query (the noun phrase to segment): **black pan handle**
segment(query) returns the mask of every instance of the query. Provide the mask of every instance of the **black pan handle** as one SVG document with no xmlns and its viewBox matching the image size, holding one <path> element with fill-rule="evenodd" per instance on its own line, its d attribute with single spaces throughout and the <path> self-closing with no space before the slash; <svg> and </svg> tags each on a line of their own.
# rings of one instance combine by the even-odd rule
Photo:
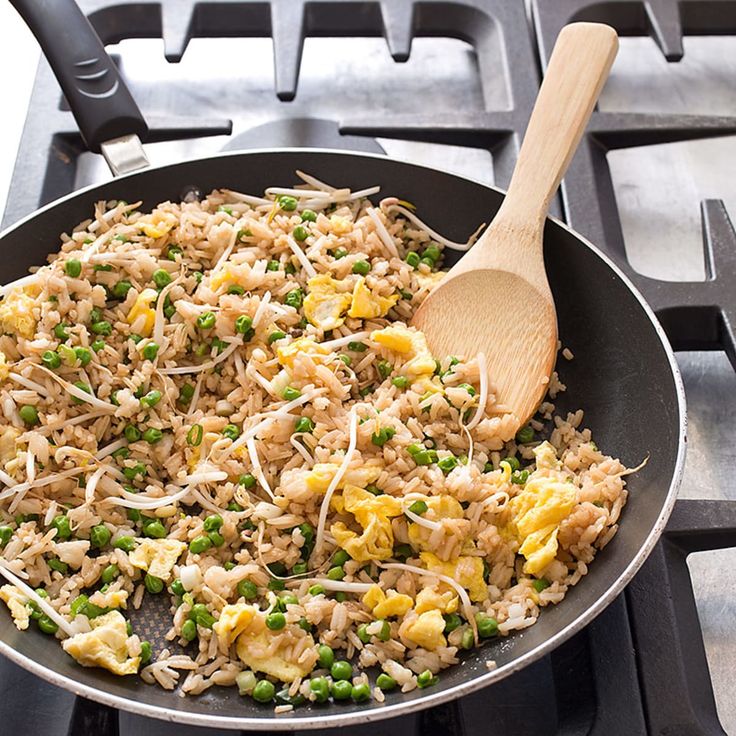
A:
<svg viewBox="0 0 736 736">
<path fill-rule="evenodd" d="M 115 65 L 107 54 L 99 37 L 74 0 L 11 0 L 12 4 L 23 18 L 36 37 L 67 99 L 86 144 L 91 151 L 99 152 L 101 143 L 123 136 L 134 134 L 144 136 L 148 129 L 145 121 Z"/>
</svg>

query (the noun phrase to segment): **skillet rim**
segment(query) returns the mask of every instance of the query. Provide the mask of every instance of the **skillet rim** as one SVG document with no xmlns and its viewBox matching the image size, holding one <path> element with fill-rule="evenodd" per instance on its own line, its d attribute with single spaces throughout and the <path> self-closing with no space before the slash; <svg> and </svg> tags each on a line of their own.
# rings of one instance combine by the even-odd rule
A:
<svg viewBox="0 0 736 736">
<path fill-rule="evenodd" d="M 428 694 L 417 700 L 379 706 L 365 711 L 322 713 L 300 717 L 297 710 L 282 716 L 270 715 L 264 718 L 223 716 L 167 708 L 108 693 L 101 689 L 77 682 L 18 652 L 0 639 L 0 654 L 40 678 L 74 694 L 127 712 L 171 722 L 214 728 L 253 730 L 267 728 L 277 731 L 292 731 L 296 729 L 319 729 L 379 721 L 426 709 L 455 699 L 493 684 L 533 663 L 556 648 L 591 622 L 610 605 L 632 579 L 648 557 L 662 534 L 674 506 L 683 477 L 687 444 L 687 419 L 685 389 L 674 352 L 664 331 L 654 312 L 631 281 L 611 259 L 586 238 L 557 218 L 548 215 L 546 219 L 567 232 L 596 255 L 626 286 L 647 316 L 667 358 L 674 384 L 679 418 L 677 455 L 665 501 L 651 530 L 622 573 L 597 601 L 542 644 L 504 665 L 442 691 Z M 291 148 L 264 148 L 222 152 L 213 156 L 190 158 L 176 163 L 149 167 L 117 177 L 111 181 L 121 181 L 183 164 L 194 164 L 226 158 L 256 154 L 307 154 L 311 153 L 379 159 L 430 171 L 465 181 L 507 195 L 504 189 L 444 169 L 381 154 L 340 149 L 295 147 Z M 111 183 L 107 181 L 80 188 L 36 210 L 0 232 L 0 243 L 9 234 L 34 219 L 37 215 L 62 205 L 73 198 Z"/>
</svg>

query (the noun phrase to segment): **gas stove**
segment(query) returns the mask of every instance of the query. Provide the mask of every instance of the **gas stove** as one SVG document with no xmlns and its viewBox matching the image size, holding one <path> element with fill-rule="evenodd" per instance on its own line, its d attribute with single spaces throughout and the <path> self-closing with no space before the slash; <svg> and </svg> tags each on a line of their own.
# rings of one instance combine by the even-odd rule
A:
<svg viewBox="0 0 736 736">
<path fill-rule="evenodd" d="M 543 69 L 559 29 L 573 19 L 611 23 L 622 36 L 619 57 L 553 210 L 615 260 L 655 308 L 677 352 L 689 404 L 689 454 L 680 497 L 664 537 L 630 586 L 597 620 L 545 658 L 486 690 L 414 715 L 354 729 L 354 733 L 480 734 L 719 734 L 736 731 L 736 596 L 736 492 L 728 472 L 736 460 L 736 446 L 727 430 L 736 411 L 736 235 L 727 212 L 736 216 L 736 5 L 733 1 L 615 0 L 600 4 L 579 0 L 464 0 L 460 3 L 405 0 L 269 0 L 165 0 L 161 3 L 88 0 L 80 3 L 115 58 L 150 125 L 148 152 L 153 165 L 228 150 L 281 146 L 314 146 L 375 151 L 452 171 L 506 187 Z M 6 226 L 73 189 L 110 177 L 101 157 L 87 153 L 45 60 L 40 61 L 2 225 Z M 3 733 L 191 736 L 215 732 L 145 719 L 79 699 L 0 659 L 0 721 Z"/>
</svg>

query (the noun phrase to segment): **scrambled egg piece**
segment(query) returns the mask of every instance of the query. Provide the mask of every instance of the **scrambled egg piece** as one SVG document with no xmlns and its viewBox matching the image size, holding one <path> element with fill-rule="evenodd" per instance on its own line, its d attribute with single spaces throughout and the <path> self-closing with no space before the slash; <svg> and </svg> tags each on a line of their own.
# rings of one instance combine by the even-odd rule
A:
<svg viewBox="0 0 736 736">
<path fill-rule="evenodd" d="M 460 503 L 454 497 L 447 495 L 441 495 L 428 498 L 425 501 L 428 507 L 433 513 L 425 513 L 426 518 L 430 520 L 437 521 L 444 519 L 460 519 L 464 517 L 463 509 Z M 410 523 L 408 527 L 408 535 L 410 543 L 415 547 L 423 549 L 432 531 L 416 523 Z"/>
<path fill-rule="evenodd" d="M 146 236 L 156 239 L 163 237 L 166 234 L 177 224 L 176 216 L 171 213 L 165 213 L 156 211 L 148 215 L 141 217 L 136 223 Z"/>
<path fill-rule="evenodd" d="M 5 354 L 0 350 L 0 380 L 6 380 L 8 377 L 10 369 Z"/>
<path fill-rule="evenodd" d="M 145 570 L 150 574 L 163 580 L 168 580 L 174 565 L 187 546 L 184 542 L 171 539 L 138 539 L 138 545 L 129 555 L 130 562 L 135 567 Z"/>
<path fill-rule="evenodd" d="M 447 591 L 441 594 L 432 588 L 424 588 L 417 594 L 415 610 L 418 615 L 433 610 L 437 610 L 444 614 L 453 613 L 457 611 L 459 603 L 457 595 L 454 595 L 452 591 Z"/>
<path fill-rule="evenodd" d="M 392 616 L 400 617 L 404 615 L 411 609 L 414 604 L 413 599 L 409 596 L 390 589 L 386 593 L 377 585 L 372 585 L 368 591 L 363 596 L 362 601 L 366 606 L 372 610 L 374 616 L 378 619 L 385 619 Z"/>
<path fill-rule="evenodd" d="M 339 468 L 336 463 L 316 463 L 305 477 L 306 486 L 313 494 L 324 494 Z M 376 481 L 380 475 L 381 469 L 377 466 L 365 466 L 358 468 L 348 469 L 336 487 L 340 489 L 347 485 L 353 485 L 362 488 Z"/>
<path fill-rule="evenodd" d="M 22 289 L 16 288 L 8 294 L 0 304 L 0 323 L 3 332 L 13 333 L 27 339 L 33 339 L 37 324 L 32 311 L 37 301 Z"/>
<path fill-rule="evenodd" d="M 524 573 L 536 575 L 541 572 L 555 559 L 558 547 L 557 538 L 560 522 L 568 516 L 576 502 L 576 490 L 575 485 L 550 478 L 538 477 L 529 480 L 522 491 L 510 501 L 507 508 L 511 516 L 509 527 L 520 543 L 519 551 L 526 559 L 523 569 Z"/>
<path fill-rule="evenodd" d="M 347 551 L 353 559 L 362 562 L 389 558 L 393 552 L 393 534 L 390 517 L 400 515 L 402 511 L 400 500 L 388 495 L 375 496 L 369 492 L 353 485 L 346 485 L 342 497 L 345 511 L 352 513 L 356 520 L 363 528 L 363 533 L 359 536 L 356 532 L 349 530 L 341 521 L 331 525 L 331 532 L 338 545 Z"/>
<path fill-rule="evenodd" d="M 414 275 L 421 287 L 434 288 L 448 273 L 444 271 L 438 271 L 425 274 L 417 271 Z"/>
<path fill-rule="evenodd" d="M 371 333 L 371 340 L 391 350 L 404 355 L 407 359 L 404 369 L 405 374 L 410 377 L 431 376 L 436 368 L 435 361 L 428 347 L 426 338 L 422 332 L 399 324 L 395 324 Z"/>
<path fill-rule="evenodd" d="M 129 657 L 127 646 L 128 637 L 126 627 L 126 620 L 119 611 L 113 611 L 90 620 L 92 631 L 77 634 L 63 641 L 62 645 L 66 652 L 85 667 L 102 667 L 117 675 L 135 674 L 140 664 L 140 657 Z"/>
<path fill-rule="evenodd" d="M 242 633 L 248 628 L 254 619 L 258 611 L 256 607 L 250 605 L 240 604 L 227 604 L 222 610 L 219 620 L 212 626 L 222 646 L 229 647 L 235 640 Z"/>
<path fill-rule="evenodd" d="M 97 591 L 89 598 L 89 602 L 101 608 L 127 608 L 128 591 L 122 590 L 116 590 L 104 593 L 101 591 Z"/>
<path fill-rule="evenodd" d="M 15 458 L 17 454 L 16 441 L 20 434 L 20 430 L 13 427 L 8 427 L 1 432 L 0 433 L 0 463 L 4 464 Z"/>
<path fill-rule="evenodd" d="M 468 556 L 461 556 L 453 560 L 445 562 L 441 560 L 434 554 L 430 552 L 421 552 L 420 558 L 428 570 L 453 578 L 459 585 L 468 590 L 471 600 L 475 602 L 483 601 L 488 598 L 487 586 L 483 578 L 483 562 L 480 557 Z"/>
<path fill-rule="evenodd" d="M 352 223 L 348 218 L 337 215 L 331 215 L 329 229 L 333 233 L 339 235 L 345 234 L 350 232 L 352 228 Z"/>
<path fill-rule="evenodd" d="M 30 612 L 27 606 L 28 598 L 17 587 L 7 584 L 0 587 L 0 599 L 6 603 L 9 609 L 15 625 L 17 629 L 24 630 L 28 628 L 30 617 Z"/>
<path fill-rule="evenodd" d="M 430 651 L 447 644 L 444 635 L 445 621 L 440 610 L 434 609 L 420 614 L 416 619 L 402 625 L 401 630 L 401 634 L 409 640 Z"/>
<path fill-rule="evenodd" d="M 363 277 L 360 277 L 355 285 L 352 296 L 352 302 L 348 315 L 352 318 L 370 319 L 385 316 L 388 311 L 398 302 L 399 295 L 395 294 L 388 297 L 384 297 L 373 294 L 367 286 Z"/>
<path fill-rule="evenodd" d="M 318 275 L 308 280 L 308 293 L 303 304 L 304 314 L 311 324 L 325 331 L 334 329 L 344 323 L 345 313 L 351 305 L 352 294 L 339 291 L 340 282 L 333 279 L 327 275 Z"/>
<path fill-rule="evenodd" d="M 561 468 L 561 463 L 557 456 L 555 449 L 552 444 L 547 441 L 544 441 L 533 450 L 535 456 L 536 466 L 537 470 L 546 469 L 552 469 L 557 470 Z"/>
<path fill-rule="evenodd" d="M 144 337 L 148 337 L 151 335 L 155 321 L 155 309 L 152 305 L 158 297 L 158 292 L 152 288 L 146 288 L 140 293 L 135 302 L 129 311 L 127 318 L 128 323 L 132 326 L 134 333 L 139 334 Z"/>
<path fill-rule="evenodd" d="M 287 659 L 288 651 L 292 644 L 285 638 L 282 645 L 274 652 L 269 652 L 275 636 L 280 636 L 282 632 L 272 632 L 265 627 L 265 615 L 260 614 L 255 616 L 248 629 L 237 637 L 236 646 L 238 656 L 245 665 L 255 672 L 262 672 L 283 682 L 288 683 L 305 676 L 312 670 L 316 655 L 316 649 L 314 649 L 314 658 L 310 659 L 306 658 L 302 663 Z M 307 636 L 313 649 L 314 642 L 311 636 Z"/>
<path fill-rule="evenodd" d="M 301 353 L 306 353 L 316 362 L 323 361 L 324 356 L 329 355 L 329 350 L 321 346 L 312 337 L 301 337 L 285 345 L 282 345 L 277 348 L 277 357 L 280 364 L 289 369 L 293 368 L 296 356 Z"/>
</svg>

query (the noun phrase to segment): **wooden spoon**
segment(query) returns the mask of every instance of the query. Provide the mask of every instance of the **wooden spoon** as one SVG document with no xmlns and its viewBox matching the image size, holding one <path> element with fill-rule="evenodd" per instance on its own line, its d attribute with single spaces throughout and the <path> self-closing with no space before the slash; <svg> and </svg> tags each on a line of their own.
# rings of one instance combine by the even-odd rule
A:
<svg viewBox="0 0 736 736">
<path fill-rule="evenodd" d="M 558 336 L 555 306 L 544 268 L 542 237 L 548 205 L 576 149 L 617 52 L 618 40 L 615 30 L 605 24 L 573 23 L 561 29 L 530 119 L 508 192 L 493 221 L 470 251 L 449 272 L 416 312 L 411 324 L 423 331 L 435 356 L 483 354 L 498 403 L 517 417 L 519 427 L 532 416 L 544 396 L 555 362 Z"/>
</svg>

